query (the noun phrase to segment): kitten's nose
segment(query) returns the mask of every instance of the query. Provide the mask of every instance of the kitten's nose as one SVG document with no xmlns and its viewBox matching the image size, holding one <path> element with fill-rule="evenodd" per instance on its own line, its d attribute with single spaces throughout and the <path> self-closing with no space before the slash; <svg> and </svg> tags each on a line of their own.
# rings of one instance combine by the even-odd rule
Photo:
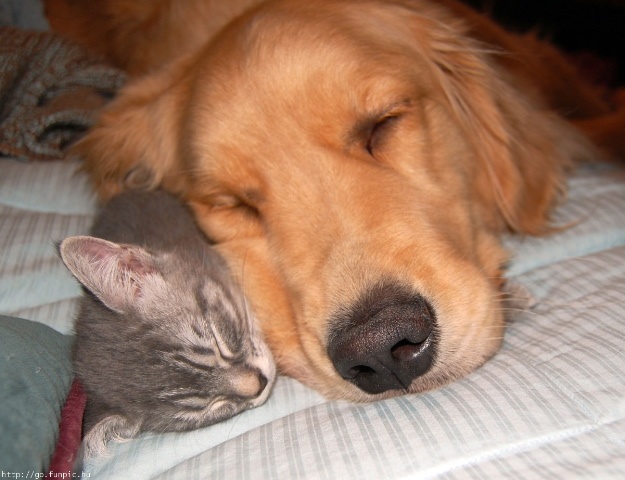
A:
<svg viewBox="0 0 625 480">
<path fill-rule="evenodd" d="M 256 394 L 256 397 L 260 396 L 263 392 L 267 386 L 268 382 L 268 379 L 261 373 L 259 373 L 259 388 Z"/>
<path fill-rule="evenodd" d="M 252 399 L 261 395 L 267 386 L 268 380 L 263 373 L 256 369 L 246 366 L 244 366 L 232 372 L 231 384 L 234 394 L 240 397 Z"/>
</svg>

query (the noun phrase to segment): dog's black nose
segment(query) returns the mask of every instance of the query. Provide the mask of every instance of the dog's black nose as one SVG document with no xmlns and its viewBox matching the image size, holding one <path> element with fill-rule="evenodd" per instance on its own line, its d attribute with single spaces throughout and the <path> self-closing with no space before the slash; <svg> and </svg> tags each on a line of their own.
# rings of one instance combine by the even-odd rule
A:
<svg viewBox="0 0 625 480">
<path fill-rule="evenodd" d="M 336 318 L 336 328 L 330 333 L 328 348 L 329 355 L 340 375 L 364 391 L 373 394 L 393 389 L 408 389 L 413 379 L 426 373 L 432 365 L 436 349 L 435 315 L 433 309 L 423 297 L 394 284 L 384 284 L 373 289 L 360 299 L 347 315 L 343 314 Z"/>
</svg>

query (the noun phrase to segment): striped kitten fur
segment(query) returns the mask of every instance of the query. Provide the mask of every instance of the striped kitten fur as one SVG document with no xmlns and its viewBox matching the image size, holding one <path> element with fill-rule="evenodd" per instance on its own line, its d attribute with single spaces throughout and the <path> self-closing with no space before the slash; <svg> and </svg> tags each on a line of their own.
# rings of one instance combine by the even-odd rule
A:
<svg viewBox="0 0 625 480">
<path fill-rule="evenodd" d="M 73 359 L 76 375 L 88 393 L 84 427 L 86 455 L 92 456 L 104 453 L 107 440 L 131 438 L 144 431 L 181 431 L 202 427 L 227 419 L 244 410 L 260 405 L 267 399 L 276 375 L 274 362 L 240 290 L 233 280 L 223 259 L 209 245 L 196 226 L 189 211 L 175 198 L 163 192 L 128 192 L 114 198 L 105 206 L 93 225 L 90 236 L 69 237 L 60 243 L 59 250 L 63 261 L 85 290 L 76 321 Z"/>
</svg>

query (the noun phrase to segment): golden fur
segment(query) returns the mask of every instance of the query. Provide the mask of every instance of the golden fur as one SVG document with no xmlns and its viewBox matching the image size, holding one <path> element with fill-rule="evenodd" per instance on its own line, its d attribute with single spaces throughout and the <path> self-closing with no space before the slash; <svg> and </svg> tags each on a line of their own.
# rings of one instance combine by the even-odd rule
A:
<svg viewBox="0 0 625 480">
<path fill-rule="evenodd" d="M 190 35 L 194 24 L 169 22 L 161 35 L 149 30 L 150 43 L 134 42 L 108 49 L 111 59 L 138 72 L 151 71 L 165 59 L 151 60 L 162 36 L 171 47 L 164 57 L 175 58 L 169 65 L 130 83 L 77 148 L 102 199 L 128 188 L 161 186 L 183 197 L 192 207 L 201 226 L 226 257 L 248 295 L 281 370 L 331 397 L 363 401 L 434 388 L 471 372 L 499 350 L 504 324 L 500 293 L 502 268 L 508 257 L 499 240 L 504 231 L 539 235 L 549 230 L 549 212 L 563 191 L 565 170 L 576 160 L 595 156 L 589 142 L 553 111 L 567 111 L 587 123 L 589 116 L 622 116 L 576 78 L 572 70 L 553 48 L 530 36 L 522 38 L 505 32 L 486 19 L 453 2 L 397 0 L 279 0 L 252 9 L 217 34 L 211 26 L 203 37 Z M 354 305 L 371 287 L 390 281 L 403 285 L 425 297 L 436 313 L 438 344 L 434 365 L 405 389 L 370 395 L 339 376 L 326 351 L 336 315 Z M 222 3 L 233 9 L 213 20 L 223 25 L 251 2 L 188 1 L 184 5 L 206 5 L 207 11 Z M 177 2 L 107 1 L 145 9 Z M 90 39 L 91 44 L 117 42 L 109 27 L 108 41 Z M 613 131 L 621 131 L 625 121 L 617 121 Z M 126 11 L 112 11 L 103 21 Z"/>
</svg>

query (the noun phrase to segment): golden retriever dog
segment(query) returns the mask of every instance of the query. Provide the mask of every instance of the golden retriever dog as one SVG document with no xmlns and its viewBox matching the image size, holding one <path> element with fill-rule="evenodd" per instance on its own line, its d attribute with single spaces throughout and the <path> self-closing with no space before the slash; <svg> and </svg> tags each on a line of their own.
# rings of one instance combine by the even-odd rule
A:
<svg viewBox="0 0 625 480">
<path fill-rule="evenodd" d="M 292 376 L 329 397 L 365 401 L 435 388 L 468 374 L 496 353 L 502 343 L 504 320 L 501 292 L 503 269 L 509 256 L 500 243 L 502 233 L 541 234 L 550 232 L 549 212 L 565 190 L 565 172 L 574 161 L 596 158 L 596 151 L 581 133 L 584 129 L 608 151 L 617 152 L 625 117 L 575 77 L 575 73 L 553 48 L 532 37 L 511 35 L 459 3 L 422 0 L 282 0 L 263 2 L 249 9 L 250 1 L 84 1 L 84 5 L 126 5 L 101 15 L 103 38 L 94 25 L 90 44 L 137 74 L 78 146 L 96 191 L 105 199 L 127 188 L 166 188 L 188 201 L 200 225 L 229 263 L 248 296 L 282 372 Z M 202 25 L 181 13 L 161 12 L 188 6 L 192 18 L 212 18 L 202 35 Z M 560 114 L 568 114 L 583 130 L 576 129 Z M 133 8 L 134 22 L 123 19 Z M 69 7 L 82 1 L 63 0 Z"/>
</svg>

